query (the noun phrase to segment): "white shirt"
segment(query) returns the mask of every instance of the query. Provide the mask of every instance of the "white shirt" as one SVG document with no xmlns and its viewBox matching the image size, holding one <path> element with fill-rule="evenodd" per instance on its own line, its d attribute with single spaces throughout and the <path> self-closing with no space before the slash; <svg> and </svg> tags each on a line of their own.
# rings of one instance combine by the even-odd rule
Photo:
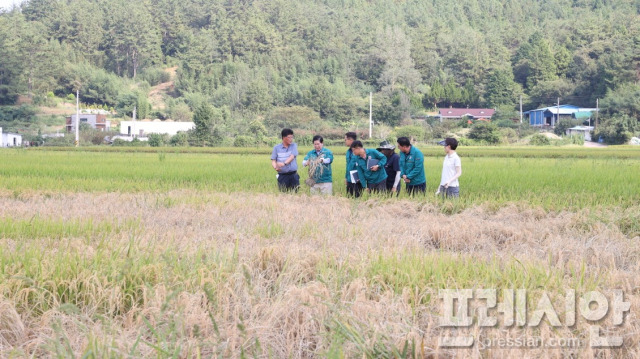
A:
<svg viewBox="0 0 640 359">
<path fill-rule="evenodd" d="M 440 185 L 442 186 L 449 182 L 456 174 L 456 167 L 461 167 L 461 161 L 458 155 L 454 151 L 454 153 L 445 156 L 443 163 L 442 175 Z M 454 180 L 448 187 L 459 187 L 459 183 L 458 179 Z"/>
</svg>

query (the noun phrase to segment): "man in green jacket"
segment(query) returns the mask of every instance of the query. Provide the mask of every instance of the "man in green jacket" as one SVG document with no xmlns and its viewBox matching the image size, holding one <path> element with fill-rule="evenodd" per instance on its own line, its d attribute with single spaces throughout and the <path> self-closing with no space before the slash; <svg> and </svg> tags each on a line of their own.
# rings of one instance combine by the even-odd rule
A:
<svg viewBox="0 0 640 359">
<path fill-rule="evenodd" d="M 407 192 L 410 195 L 420 192 L 424 195 L 426 192 L 426 180 L 424 168 L 424 157 L 421 151 L 414 146 L 411 145 L 410 140 L 406 137 L 399 137 L 397 141 L 400 152 L 400 161 L 401 177 L 405 183 Z"/>
<path fill-rule="evenodd" d="M 314 149 L 307 153 L 303 160 L 303 166 L 309 166 L 309 176 L 308 183 L 311 187 L 310 191 L 312 195 L 319 193 L 325 195 L 332 195 L 332 175 L 331 164 L 333 161 L 333 156 L 332 152 L 323 146 L 323 137 L 319 135 L 313 136 L 313 143 Z"/>
<path fill-rule="evenodd" d="M 346 152 L 346 171 L 345 180 L 347 195 L 352 196 L 357 198 L 360 197 L 363 189 L 360 183 L 354 183 L 351 181 L 350 172 L 355 169 L 353 166 L 352 160 L 354 156 L 352 151 L 350 147 L 353 142 L 357 140 L 357 134 L 354 132 L 347 132 L 345 135 L 345 145 L 350 148 Z"/>
<path fill-rule="evenodd" d="M 366 188 L 370 192 L 386 191 L 386 181 L 387 175 L 384 169 L 387 159 L 382 153 L 374 149 L 365 149 L 361 141 L 353 141 L 350 148 L 353 152 L 352 165 L 357 173 L 362 188 Z"/>
</svg>

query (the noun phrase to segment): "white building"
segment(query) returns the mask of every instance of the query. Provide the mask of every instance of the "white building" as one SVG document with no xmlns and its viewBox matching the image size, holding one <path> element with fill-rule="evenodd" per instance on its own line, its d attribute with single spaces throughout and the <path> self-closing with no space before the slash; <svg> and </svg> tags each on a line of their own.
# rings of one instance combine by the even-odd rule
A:
<svg viewBox="0 0 640 359">
<path fill-rule="evenodd" d="M 145 137 L 151 134 L 167 134 L 172 136 L 177 134 L 179 132 L 187 131 L 195 128 L 194 122 L 179 122 L 154 120 L 155 121 L 120 121 L 120 134 L 128 136 L 134 136 Z"/>
<path fill-rule="evenodd" d="M 0 147 L 18 147 L 22 146 L 22 136 L 18 134 L 12 133 L 4 133 L 1 127 L 0 129 L 0 136 L 1 140 Z"/>
<path fill-rule="evenodd" d="M 590 141 L 592 140 L 591 136 L 591 132 L 594 130 L 594 126 L 575 126 L 577 127 L 573 127 L 566 130 L 566 134 L 569 136 L 578 135 L 584 137 L 585 141 Z"/>
</svg>

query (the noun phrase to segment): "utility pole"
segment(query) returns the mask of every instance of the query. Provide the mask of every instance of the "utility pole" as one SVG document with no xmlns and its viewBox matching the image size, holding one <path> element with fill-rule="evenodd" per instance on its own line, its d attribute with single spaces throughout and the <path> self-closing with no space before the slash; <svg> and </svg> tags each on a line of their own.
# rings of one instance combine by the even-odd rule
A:
<svg viewBox="0 0 640 359">
<path fill-rule="evenodd" d="M 79 147 L 79 124 L 80 120 L 79 113 L 79 88 L 77 88 L 76 97 L 76 114 L 75 133 L 75 147 Z"/>
<path fill-rule="evenodd" d="M 373 125 L 372 116 L 372 92 L 370 92 L 370 108 L 369 125 L 369 139 L 373 138 L 372 137 L 372 129 Z"/>
<path fill-rule="evenodd" d="M 135 125 L 136 123 L 136 114 L 137 106 L 134 106 L 134 107 L 132 115 L 133 127 L 132 131 L 132 135 L 133 137 L 137 137 L 135 130 L 136 131 Z"/>
<path fill-rule="evenodd" d="M 522 100 L 522 96 L 521 94 L 519 99 L 520 109 L 520 122 L 522 125 L 523 121 L 523 115 Z"/>
<path fill-rule="evenodd" d="M 558 125 L 560 121 L 560 99 L 558 96 L 557 101 L 557 123 L 556 125 Z M 555 126 L 555 125 L 553 126 L 554 128 Z"/>
<path fill-rule="evenodd" d="M 598 127 L 599 121 L 598 123 L 599 115 L 599 99 L 596 99 L 596 114 L 595 125 L 594 129 Z"/>
</svg>

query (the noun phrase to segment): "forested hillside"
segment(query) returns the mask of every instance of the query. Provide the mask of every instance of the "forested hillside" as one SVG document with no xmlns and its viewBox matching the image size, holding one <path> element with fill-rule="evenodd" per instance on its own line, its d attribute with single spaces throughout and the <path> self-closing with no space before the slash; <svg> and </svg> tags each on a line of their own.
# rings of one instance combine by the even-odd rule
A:
<svg viewBox="0 0 640 359">
<path fill-rule="evenodd" d="M 368 93 L 374 92 L 374 116 L 377 122 L 395 126 L 440 107 L 496 107 L 503 116 L 514 116 L 521 94 L 526 109 L 555 104 L 557 97 L 564 103 L 595 107 L 595 99 L 628 107 L 627 115 L 637 115 L 640 106 L 631 94 L 637 95 L 640 76 L 640 0 L 187 0 L 29 0 L 19 8 L 0 14 L 0 104 L 13 105 L 20 94 L 41 103 L 51 96 L 67 97 L 80 87 L 81 102 L 113 108 L 126 116 L 136 103 L 142 117 L 189 119 L 205 102 L 213 120 L 211 126 L 220 133 L 240 133 L 261 122 L 270 130 L 285 124 L 297 128 L 346 127 L 368 115 Z M 147 99 L 150 86 L 170 80 L 164 68 L 177 66 L 175 81 L 163 108 L 152 108 Z"/>
</svg>

